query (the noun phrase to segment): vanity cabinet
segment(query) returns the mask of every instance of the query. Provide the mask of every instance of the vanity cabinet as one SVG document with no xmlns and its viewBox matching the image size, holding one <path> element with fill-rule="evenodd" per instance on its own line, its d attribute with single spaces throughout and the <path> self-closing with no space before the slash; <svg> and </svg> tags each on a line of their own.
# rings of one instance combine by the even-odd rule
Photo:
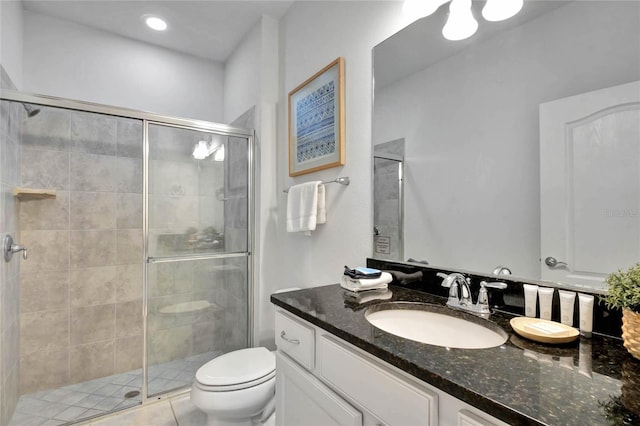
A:
<svg viewBox="0 0 640 426">
<path fill-rule="evenodd" d="M 353 425 L 502 426 L 506 424 L 412 376 L 321 329 L 281 309 L 277 309 L 275 335 L 278 348 L 276 374 L 276 424 L 280 426 L 319 425 Z"/>
</svg>

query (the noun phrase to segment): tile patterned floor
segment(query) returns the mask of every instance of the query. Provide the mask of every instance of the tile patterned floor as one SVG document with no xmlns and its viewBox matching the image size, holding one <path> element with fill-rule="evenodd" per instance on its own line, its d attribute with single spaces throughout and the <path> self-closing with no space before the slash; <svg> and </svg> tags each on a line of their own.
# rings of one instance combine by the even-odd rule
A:
<svg viewBox="0 0 640 426">
<path fill-rule="evenodd" d="M 196 408 L 191 402 L 188 394 L 175 397 L 170 400 L 152 404 L 141 407 L 121 413 L 117 413 L 91 423 L 85 423 L 84 426 L 206 426 L 206 418 L 205 414 Z M 264 426 L 275 426 L 275 413 L 262 425 Z"/>
<path fill-rule="evenodd" d="M 139 391 L 142 384 L 142 371 L 139 369 L 128 372 L 54 389 L 21 396 L 9 426 L 54 426 L 75 422 L 95 416 L 104 415 L 112 411 L 124 409 L 140 404 L 141 399 L 139 395 L 132 398 L 125 398 L 126 392 Z M 159 365 L 149 367 L 149 396 L 170 390 L 190 386 L 195 373 L 199 367 L 220 354 L 213 352 L 209 352 Z"/>
</svg>

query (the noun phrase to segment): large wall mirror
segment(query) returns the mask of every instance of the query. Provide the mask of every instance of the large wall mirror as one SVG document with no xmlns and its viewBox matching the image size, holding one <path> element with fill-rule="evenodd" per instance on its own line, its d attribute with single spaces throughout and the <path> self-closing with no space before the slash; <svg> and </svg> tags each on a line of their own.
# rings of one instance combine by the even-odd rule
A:
<svg viewBox="0 0 640 426">
<path fill-rule="evenodd" d="M 497 266 L 506 266 L 517 277 L 601 288 L 605 276 L 619 268 L 626 269 L 640 259 L 640 85 L 640 1 L 526 1 L 523 10 L 510 20 L 494 23 L 481 20 L 482 1 L 474 1 L 474 14 L 480 23 L 478 32 L 469 39 L 455 42 L 442 38 L 441 30 L 447 18 L 447 6 L 441 7 L 435 14 L 417 21 L 374 47 L 374 83 L 373 141 L 375 145 L 404 140 L 404 238 L 400 238 L 404 257 L 428 261 L 432 265 L 491 274 Z"/>
</svg>

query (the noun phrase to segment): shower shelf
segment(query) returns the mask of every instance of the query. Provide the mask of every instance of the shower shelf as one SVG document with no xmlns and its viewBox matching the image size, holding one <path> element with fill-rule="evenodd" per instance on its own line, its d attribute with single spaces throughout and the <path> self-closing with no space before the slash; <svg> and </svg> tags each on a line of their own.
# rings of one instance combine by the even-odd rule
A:
<svg viewBox="0 0 640 426">
<path fill-rule="evenodd" d="M 56 190 L 35 188 L 28 188 L 14 187 L 13 191 L 13 195 L 20 200 L 26 201 L 27 200 L 38 200 L 45 199 L 56 198 Z"/>
</svg>

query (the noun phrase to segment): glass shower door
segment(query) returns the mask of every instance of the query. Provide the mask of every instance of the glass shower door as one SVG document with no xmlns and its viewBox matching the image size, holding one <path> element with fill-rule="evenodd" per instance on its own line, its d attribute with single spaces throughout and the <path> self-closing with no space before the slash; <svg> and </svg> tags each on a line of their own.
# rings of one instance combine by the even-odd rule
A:
<svg viewBox="0 0 640 426">
<path fill-rule="evenodd" d="M 147 290 L 147 394 L 151 396 L 191 385 L 196 369 L 218 355 L 249 346 L 249 247 L 249 187 L 250 137 L 227 133 L 148 123 L 147 194 L 147 266 L 146 270 Z"/>
</svg>

